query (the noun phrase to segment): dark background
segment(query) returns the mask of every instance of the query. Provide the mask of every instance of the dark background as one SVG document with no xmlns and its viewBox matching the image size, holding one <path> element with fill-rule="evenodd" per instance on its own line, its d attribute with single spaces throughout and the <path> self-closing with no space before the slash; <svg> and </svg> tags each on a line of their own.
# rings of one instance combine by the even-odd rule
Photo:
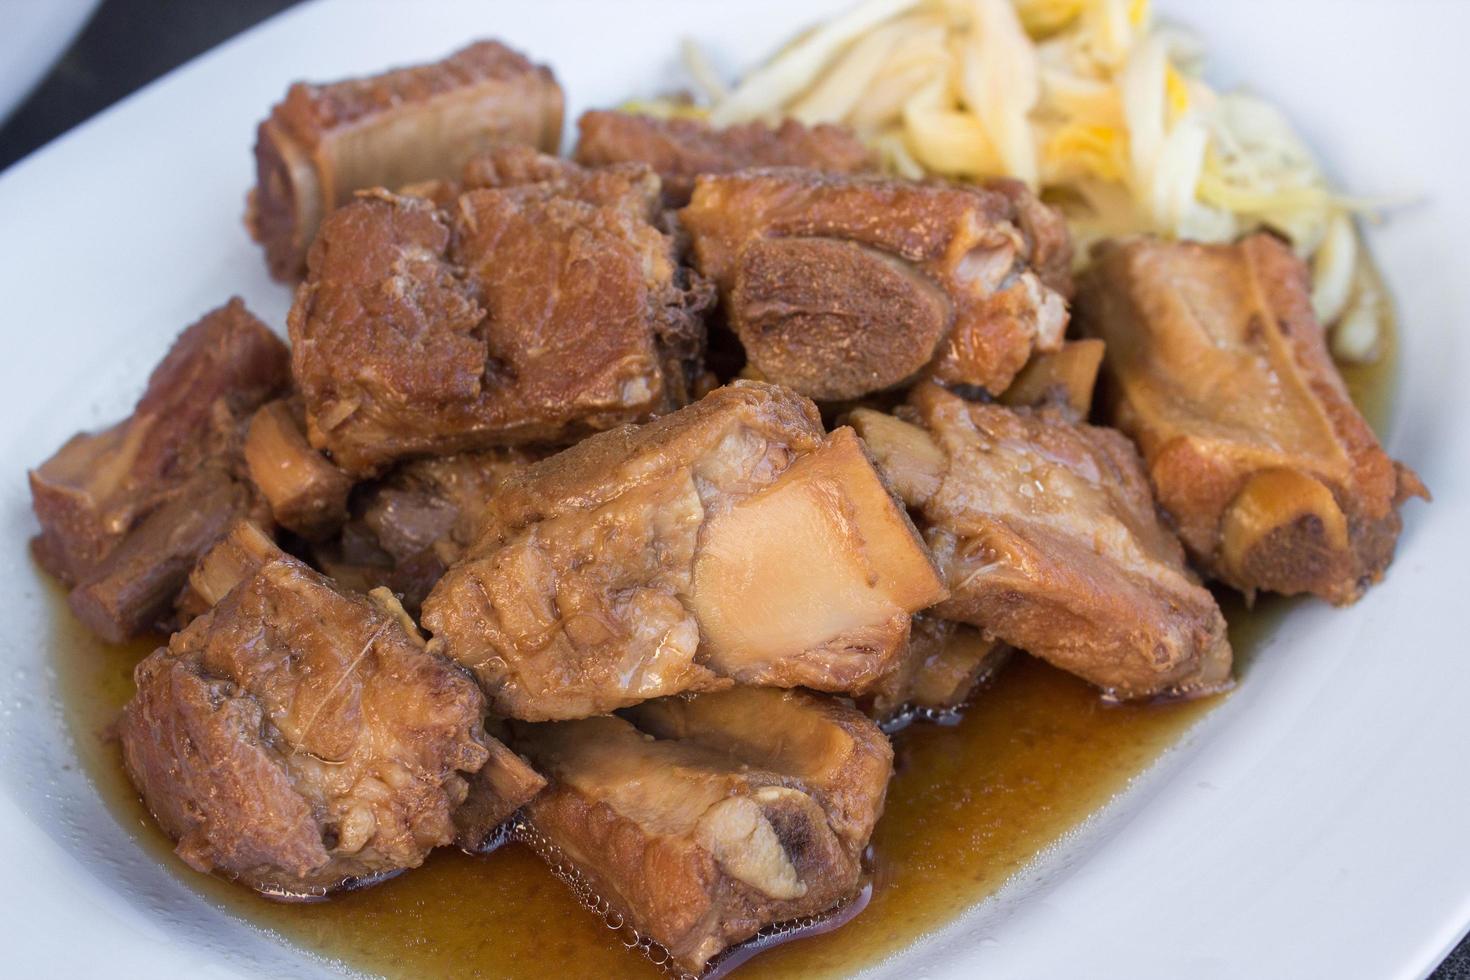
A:
<svg viewBox="0 0 1470 980">
<path fill-rule="evenodd" d="M 21 105 L 0 130 L 0 171 L 148 82 L 254 24 L 293 5 L 300 0 L 234 0 L 206 3 L 191 0 L 105 0 L 70 48 L 25 103 Z M 1470 941 L 1468 937 L 1433 975 L 1432 980 L 1470 980 Z M 261 106 L 262 117 L 269 107 Z"/>
</svg>

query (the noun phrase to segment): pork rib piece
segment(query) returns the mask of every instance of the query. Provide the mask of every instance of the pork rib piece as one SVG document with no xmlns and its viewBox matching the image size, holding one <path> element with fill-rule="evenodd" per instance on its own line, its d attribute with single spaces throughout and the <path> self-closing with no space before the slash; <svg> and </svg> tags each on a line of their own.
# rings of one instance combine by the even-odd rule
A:
<svg viewBox="0 0 1470 980">
<path fill-rule="evenodd" d="M 650 700 L 620 712 L 639 729 L 658 738 L 699 745 L 725 756 L 728 762 L 779 773 L 796 780 L 827 811 L 827 819 L 851 859 L 857 863 L 878 820 L 892 765 L 892 748 L 865 716 L 833 698 L 798 690 L 738 687 L 722 692 Z"/>
<path fill-rule="evenodd" d="M 251 480 L 266 499 L 276 524 L 308 539 L 321 539 L 339 530 L 347 515 L 348 498 L 354 481 L 310 445 L 306 437 L 303 411 L 298 399 L 279 399 L 260 407 L 250 421 L 243 449 Z"/>
<path fill-rule="evenodd" d="M 648 222 L 656 209 L 657 178 L 641 170 L 591 176 L 572 187 L 569 179 L 469 190 L 443 209 L 426 199 L 376 192 L 334 212 L 324 223 L 290 316 L 293 373 L 305 403 L 310 441 L 351 475 L 369 475 L 404 457 L 447 454 L 508 444 L 565 441 L 686 404 L 701 370 L 704 330 L 699 314 L 711 297 L 676 261 L 672 239 Z"/>
<path fill-rule="evenodd" d="M 892 764 L 892 749 L 876 726 L 854 709 L 815 695 L 741 687 L 730 691 L 639 705 L 633 723 L 612 716 L 543 724 L 514 723 L 515 745 L 548 774 L 552 785 L 524 811 L 546 857 L 571 861 L 591 890 L 610 903 L 640 932 L 665 945 L 678 966 L 697 974 L 720 950 L 749 937 L 768 924 L 827 911 L 857 894 L 861 855 L 881 811 Z"/>
<path fill-rule="evenodd" d="M 1011 651 L 1006 644 L 985 636 L 979 629 L 925 613 L 914 616 L 908 647 L 894 667 L 873 689 L 870 704 L 872 716 L 881 722 L 893 720 L 915 711 L 946 712 L 961 707 L 979 685 L 993 676 L 1009 658 Z"/>
<path fill-rule="evenodd" d="M 606 432 L 511 476 L 487 505 L 480 537 L 424 603 L 424 622 L 448 654 L 477 673 L 498 713 L 528 720 L 564 719 L 604 712 L 662 695 L 748 684 L 859 692 L 887 670 L 907 638 L 909 615 L 946 595 L 909 519 L 889 493 L 849 428 L 825 435 L 813 404 L 786 389 L 740 381 L 647 425 Z"/>
<path fill-rule="evenodd" d="M 479 41 L 439 62 L 326 85 L 296 83 L 259 128 L 255 150 L 258 183 L 250 196 L 247 219 L 253 237 L 264 246 L 269 267 L 278 280 L 294 280 L 304 274 L 307 252 L 325 215 L 349 201 L 355 191 L 379 186 L 394 188 L 417 181 L 453 176 L 470 157 L 500 142 L 524 143 L 554 152 L 560 141 L 564 97 L 550 70 L 495 41 Z"/>
<path fill-rule="evenodd" d="M 176 841 L 179 857 L 200 872 L 216 871 L 262 892 L 287 897 L 317 895 L 350 882 L 371 879 L 420 864 L 430 849 L 457 837 L 452 815 L 468 794 L 468 780 L 493 754 L 482 726 L 483 696 L 458 667 L 427 651 L 417 630 L 386 590 L 367 598 L 341 593 L 325 578 L 278 551 L 257 531 L 243 524 L 202 561 L 191 588 L 212 607 L 135 668 L 137 692 L 124 711 L 119 728 L 127 770 L 160 824 Z M 504 801 L 502 819 L 539 789 L 540 781 L 518 757 L 496 745 L 495 764 L 510 767 L 530 790 L 523 798 Z"/>
<path fill-rule="evenodd" d="M 34 509 L 42 529 L 31 545 L 38 562 L 71 589 L 69 602 L 78 617 L 106 640 L 119 643 L 164 621 L 193 564 L 241 516 L 269 517 L 246 475 L 242 451 L 244 428 L 256 408 L 280 393 L 289 384 L 286 347 L 235 298 L 182 332 L 150 377 L 147 388 L 130 417 L 100 433 L 76 435 L 29 475 Z"/>
<path fill-rule="evenodd" d="M 717 285 L 728 324 L 743 344 L 750 365 L 760 377 L 824 401 L 854 399 L 929 375 L 944 383 L 982 386 L 995 395 L 1004 390 L 1034 351 L 1058 348 L 1067 322 L 1065 270 L 1048 269 L 1045 278 L 1032 264 L 1037 239 L 1024 230 L 1012 188 L 1006 192 L 775 168 L 699 178 L 691 203 L 678 214 L 691 239 L 695 266 Z"/>
<path fill-rule="evenodd" d="M 930 383 L 915 388 L 901 419 L 860 409 L 852 419 L 894 487 L 915 511 L 952 594 L 932 610 L 937 616 L 975 625 L 991 636 L 1081 676 L 1120 700 L 1160 694 L 1201 695 L 1229 686 L 1232 656 L 1217 603 L 1186 568 L 1181 544 L 1159 520 L 1136 449 L 1117 431 L 1071 422 L 1060 409 L 1018 409 L 968 402 Z"/>
<path fill-rule="evenodd" d="M 336 580 L 362 592 L 381 585 L 400 595 L 405 607 L 415 613 L 434 584 L 474 539 L 485 504 L 509 475 L 540 457 L 536 452 L 522 449 L 500 449 L 415 460 L 400 465 L 382 479 L 359 487 L 354 496 L 352 515 L 336 538 L 314 548 L 313 561 Z"/>
<path fill-rule="evenodd" d="M 1082 284 L 1078 318 L 1087 331 L 1106 340 L 1106 367 L 1116 395 L 1111 416 L 1140 445 L 1160 504 L 1169 512 L 1194 559 L 1211 575 L 1251 595 L 1257 590 L 1316 594 L 1336 604 L 1351 603 L 1384 574 L 1401 528 L 1399 508 L 1410 496 L 1429 496 L 1413 471 L 1390 459 L 1348 397 L 1311 309 L 1307 269 L 1281 241 L 1262 232 L 1227 246 L 1136 239 L 1102 246 Z"/>
<path fill-rule="evenodd" d="M 873 154 L 851 132 L 843 127 L 825 124 L 808 127 L 788 118 L 775 128 L 758 121 L 719 129 L 695 119 L 662 119 L 626 112 L 595 110 L 584 113 L 578 120 L 579 140 L 575 150 L 575 160 L 590 167 L 637 161 L 648 165 L 662 178 L 665 200 L 672 208 L 688 204 L 698 175 L 726 173 L 750 167 L 790 166 L 837 173 L 855 173 L 875 169 Z"/>
</svg>

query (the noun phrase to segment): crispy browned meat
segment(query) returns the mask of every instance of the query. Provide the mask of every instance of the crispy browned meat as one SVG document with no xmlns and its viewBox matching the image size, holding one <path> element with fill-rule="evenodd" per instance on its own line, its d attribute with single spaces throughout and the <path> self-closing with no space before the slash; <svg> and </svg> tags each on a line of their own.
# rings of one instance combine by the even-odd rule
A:
<svg viewBox="0 0 1470 980">
<path fill-rule="evenodd" d="M 501 714 L 532 720 L 582 717 L 668 694 L 744 683 L 859 692 L 886 671 L 906 640 L 910 613 L 944 597 L 944 590 L 907 517 L 892 499 L 850 429 L 825 435 L 813 404 L 788 390 L 742 381 L 651 423 L 599 435 L 510 477 L 490 501 L 480 538 L 438 584 L 424 605 L 424 622 L 449 655 L 474 670 Z"/>
<path fill-rule="evenodd" d="M 512 141 L 555 152 L 560 140 L 564 98 L 551 70 L 494 41 L 479 41 L 439 62 L 326 85 L 296 83 L 258 129 L 256 148 L 257 184 L 251 194 L 247 222 L 254 237 L 264 246 L 271 271 L 278 279 L 291 280 L 304 274 L 307 252 L 326 213 L 348 202 L 355 191 L 378 186 L 396 188 L 413 182 L 453 176 L 468 159 L 494 145 Z"/>
<path fill-rule="evenodd" d="M 595 110 L 584 113 L 578 120 L 579 140 L 574 154 L 578 162 L 593 167 L 634 161 L 650 165 L 662 178 L 666 202 L 674 208 L 688 203 L 698 175 L 729 172 L 750 167 L 791 166 L 838 173 L 854 173 L 874 169 L 876 161 L 870 151 L 850 131 L 842 127 L 825 124 L 809 127 L 789 118 L 774 128 L 758 121 L 716 130 L 703 121 L 688 119 L 666 119 L 615 111 Z"/>
<path fill-rule="evenodd" d="M 480 770 L 491 755 L 482 725 L 483 699 L 473 682 L 454 665 L 425 650 L 423 640 L 391 595 L 380 591 L 370 600 L 340 592 L 326 578 L 270 547 L 260 532 L 242 526 L 204 562 L 194 584 L 197 595 L 219 601 L 135 669 L 137 692 L 124 711 L 119 728 L 127 769 L 161 826 L 176 840 L 179 856 L 198 871 L 217 871 L 263 892 L 291 896 L 320 894 L 338 886 L 419 865 L 432 847 L 449 843 L 457 833 L 451 816 L 468 795 L 467 776 Z M 498 749 L 495 762 L 513 770 L 529 768 L 512 753 Z M 506 802 L 512 810 L 534 793 L 535 777 L 518 773 L 526 797 Z"/>
<path fill-rule="evenodd" d="M 994 675 L 1010 656 L 1010 648 L 1004 643 L 987 637 L 978 629 L 922 612 L 914 617 L 908 647 L 893 669 L 874 687 L 871 703 L 871 714 L 881 721 L 897 718 L 914 711 L 945 712 L 960 707 L 980 683 Z"/>
<path fill-rule="evenodd" d="M 698 315 L 711 297 L 675 260 L 673 241 L 647 221 L 657 197 L 656 177 L 636 170 L 469 191 L 441 210 L 428 200 L 377 193 L 335 211 L 324 224 L 290 317 L 294 375 L 305 400 L 310 440 L 352 474 L 370 474 L 397 459 L 519 443 L 564 441 L 683 405 L 700 370 L 705 331 Z"/>
<path fill-rule="evenodd" d="M 354 481 L 308 443 L 302 407 L 297 399 L 280 399 L 261 406 L 249 423 L 243 451 L 251 480 L 266 499 L 276 523 L 309 539 L 320 539 L 337 531 L 346 517 L 348 498 Z"/>
<path fill-rule="evenodd" d="M 882 810 L 893 751 L 878 728 L 853 709 L 810 694 L 740 687 L 731 691 L 641 705 L 635 724 L 611 716 L 546 724 L 515 724 L 516 745 L 550 776 L 551 786 L 525 809 L 544 856 L 573 863 L 587 888 L 621 912 L 634 928 L 665 946 L 678 966 L 697 974 L 717 952 L 754 934 L 765 925 L 825 911 L 854 896 L 859 885 L 861 853 Z"/>
<path fill-rule="evenodd" d="M 1227 247 L 1137 239 L 1100 248 L 1079 294 L 1080 321 L 1087 331 L 1106 340 L 1106 368 L 1114 384 L 1113 419 L 1140 444 L 1160 504 L 1169 512 L 1193 557 L 1210 575 L 1244 591 L 1310 592 L 1337 604 L 1351 603 L 1384 574 L 1401 528 L 1398 508 L 1409 496 L 1428 496 L 1414 472 L 1390 459 L 1351 402 L 1310 307 L 1308 270 L 1281 241 L 1258 233 Z"/>
<path fill-rule="evenodd" d="M 244 426 L 257 406 L 279 394 L 288 384 L 286 347 L 235 298 L 184 331 L 150 377 L 147 389 L 130 417 L 102 433 L 74 435 L 55 455 L 29 474 L 33 503 L 42 531 L 31 543 L 39 563 L 72 589 L 71 604 L 81 619 L 104 638 L 117 642 L 146 630 L 165 618 L 194 561 L 239 518 L 262 508 L 245 475 L 241 449 Z"/>
<path fill-rule="evenodd" d="M 354 496 L 352 516 L 339 537 L 314 549 L 315 562 L 334 578 L 362 591 L 383 585 L 399 595 L 406 608 L 415 613 L 434 584 L 475 538 L 485 504 L 508 475 L 542 456 L 538 452 L 524 449 L 498 449 L 411 461 L 401 465 L 381 480 L 359 487 Z"/>
<path fill-rule="evenodd" d="M 893 485 L 915 512 L 952 593 L 933 613 L 980 627 L 989 635 L 1080 675 L 1119 699 L 1164 693 L 1194 695 L 1214 692 L 1230 684 L 1231 651 L 1216 601 L 1185 568 L 1181 544 L 1158 519 L 1139 455 L 1125 437 L 1113 430 L 1074 423 L 1056 409 L 1031 410 L 968 402 L 930 383 L 916 388 L 904 413 L 910 422 L 860 409 L 852 418 Z"/>
<path fill-rule="evenodd" d="M 696 268 L 716 283 L 729 326 L 741 340 L 751 367 L 763 378 L 825 401 L 852 399 L 902 385 L 926 373 L 945 383 L 983 386 L 995 394 L 1004 390 L 1034 351 L 1058 348 L 1067 322 L 1065 297 L 1031 266 L 1036 240 L 1013 221 L 1021 216 L 1011 193 L 866 177 L 841 177 L 785 167 L 699 178 L 691 203 L 679 215 L 691 238 Z M 1033 216 L 1025 221 L 1036 230 L 1053 226 Z M 1049 268 L 1046 276 L 1065 278 L 1065 273 Z M 1048 210 L 1034 201 L 1028 208 Z"/>
</svg>

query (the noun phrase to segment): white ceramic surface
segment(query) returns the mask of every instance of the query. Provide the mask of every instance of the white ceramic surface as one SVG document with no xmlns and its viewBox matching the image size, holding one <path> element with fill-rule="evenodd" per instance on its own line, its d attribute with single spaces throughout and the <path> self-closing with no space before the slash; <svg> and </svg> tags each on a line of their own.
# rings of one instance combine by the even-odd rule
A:
<svg viewBox="0 0 1470 980">
<path fill-rule="evenodd" d="M 1165 3 L 1163 9 L 1203 30 L 1218 79 L 1246 79 L 1286 107 L 1347 188 L 1418 196 L 1371 236 L 1402 313 L 1402 386 L 1385 442 L 1434 489 L 1433 506 L 1410 505 L 1399 556 L 1384 584 L 1347 612 L 1309 606 L 1294 612 L 1257 659 L 1242 688 L 1129 792 L 999 895 L 873 975 L 941 977 L 1417 977 L 1429 971 L 1470 922 L 1470 852 L 1463 835 L 1470 804 L 1470 641 L 1461 620 L 1470 530 L 1470 353 L 1466 345 L 1470 199 L 1463 171 L 1470 144 L 1455 97 L 1470 87 L 1470 3 L 1314 0 Z M 173 73 L 5 173 L 0 186 L 0 596 L 0 839 L 8 843 L 0 877 L 0 973 L 19 976 L 315 976 L 328 968 L 226 917 L 141 853 L 76 770 L 52 691 L 46 610 L 24 544 L 33 529 L 23 473 L 73 432 L 122 415 L 175 331 L 234 292 L 279 328 L 290 294 L 269 280 L 240 223 L 254 124 L 293 78 L 330 78 L 438 56 L 473 35 L 499 36 L 554 64 L 576 110 L 659 90 L 678 78 L 676 39 L 696 35 L 733 69 L 838 0 L 451 2 L 400 3 L 326 0 L 272 21 Z"/>
<path fill-rule="evenodd" d="M 53 63 L 65 50 L 101 0 L 0 0 L 0 124 L 16 108 Z"/>
</svg>

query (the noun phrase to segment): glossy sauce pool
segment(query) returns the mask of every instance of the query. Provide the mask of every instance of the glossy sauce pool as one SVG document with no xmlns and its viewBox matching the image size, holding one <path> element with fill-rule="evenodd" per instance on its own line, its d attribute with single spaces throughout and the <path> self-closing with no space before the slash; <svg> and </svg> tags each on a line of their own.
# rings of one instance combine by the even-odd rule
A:
<svg viewBox="0 0 1470 980">
<path fill-rule="evenodd" d="M 766 949 L 735 971 L 740 980 L 781 976 L 826 977 L 847 974 L 908 946 L 988 896 L 1108 801 L 1219 701 L 1108 706 L 1084 683 L 1025 656 L 1015 656 L 955 725 L 914 724 L 895 735 L 896 771 L 873 842 L 872 902 L 847 927 Z M 295 945 L 366 972 L 395 976 L 542 978 L 552 963 L 557 976 L 658 978 L 654 965 L 626 949 L 602 920 L 586 911 L 528 848 L 512 843 L 480 857 L 440 848 L 422 867 L 376 886 L 313 904 L 282 905 L 185 868 L 148 816 L 123 772 L 119 749 L 103 735 L 132 691 L 131 667 L 156 644 L 108 648 L 70 618 L 59 588 L 47 590 L 55 607 L 55 662 L 62 697 L 83 765 L 113 813 L 147 849 L 212 904 Z M 1248 612 L 1234 596 L 1221 596 L 1240 675 L 1249 671 L 1250 656 L 1291 602 L 1267 599 Z M 1385 419 L 1394 359 L 1391 347 L 1376 364 L 1343 371 L 1350 389 L 1375 427 Z"/>
</svg>

